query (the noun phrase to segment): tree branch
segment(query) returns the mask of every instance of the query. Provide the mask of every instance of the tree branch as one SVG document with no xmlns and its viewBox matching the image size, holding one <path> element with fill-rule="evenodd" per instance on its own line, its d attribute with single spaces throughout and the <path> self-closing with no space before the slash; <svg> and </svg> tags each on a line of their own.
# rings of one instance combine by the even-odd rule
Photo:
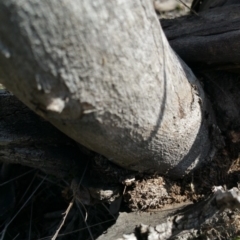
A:
<svg viewBox="0 0 240 240">
<path fill-rule="evenodd" d="M 238 4 L 213 9 L 199 13 L 199 17 L 194 15 L 181 17 L 181 18 L 170 20 L 161 20 L 162 26 L 171 46 L 187 64 L 200 68 L 204 66 L 205 68 L 212 64 L 214 68 L 215 64 L 221 69 L 225 65 L 229 65 L 228 69 L 240 68 L 240 45 L 238 40 L 240 37 L 240 5 Z"/>
<path fill-rule="evenodd" d="M 43 171 L 58 177 L 62 177 L 71 175 L 76 171 L 81 171 L 81 166 L 84 166 L 86 157 L 79 150 L 76 143 L 58 130 L 46 121 L 35 114 L 22 103 L 14 96 L 5 90 L 0 90 L 0 131 L 1 135 L 0 140 L 0 158 L 1 162 L 26 165 L 30 167 L 41 169 Z"/>
</svg>

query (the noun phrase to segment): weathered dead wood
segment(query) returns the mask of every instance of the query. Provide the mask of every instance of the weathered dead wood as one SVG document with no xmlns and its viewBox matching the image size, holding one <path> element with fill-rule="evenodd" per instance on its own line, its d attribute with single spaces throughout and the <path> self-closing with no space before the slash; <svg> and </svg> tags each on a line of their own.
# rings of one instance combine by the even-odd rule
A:
<svg viewBox="0 0 240 240">
<path fill-rule="evenodd" d="M 239 73 L 236 73 L 224 71 L 211 71 L 207 72 L 199 72 L 199 79 L 201 79 L 204 84 L 206 92 L 210 99 L 213 107 L 215 111 L 216 117 L 218 124 L 218 126 L 226 137 L 229 133 L 229 131 L 234 131 L 239 132 L 240 128 L 240 111 L 239 113 L 240 105 L 240 100 L 239 96 L 240 86 L 240 77 Z"/>
<path fill-rule="evenodd" d="M 227 226 L 230 222 L 234 225 L 233 220 L 234 213 L 233 210 L 240 209 L 240 191 L 236 188 L 229 190 L 225 190 L 221 187 L 215 187 L 213 191 L 215 192 L 205 200 L 196 204 L 190 205 L 186 207 L 180 206 L 176 209 L 171 209 L 168 211 L 161 211 L 151 215 L 148 213 L 144 213 L 140 214 L 132 213 L 127 216 L 125 214 L 121 214 L 117 222 L 113 227 L 109 229 L 107 233 L 100 236 L 98 240 L 116 239 L 121 240 L 128 240 L 147 239 L 156 240 L 160 239 L 162 240 L 173 239 L 178 240 L 183 239 L 187 239 L 199 236 L 200 233 L 208 234 L 206 228 L 210 227 L 218 231 L 217 226 L 219 221 L 224 230 L 220 233 L 227 235 L 230 228 L 235 226 L 229 226 L 229 229 L 224 229 L 225 225 Z M 136 226 L 139 222 L 143 223 L 139 226 Z M 134 233 L 131 233 L 132 229 L 136 229 Z M 213 236 L 211 239 L 215 239 Z M 123 237 L 120 235 L 124 234 Z"/>
<path fill-rule="evenodd" d="M 199 12 L 207 10 L 213 8 L 225 6 L 234 4 L 238 4 L 239 2 L 239 0 L 193 0 L 191 8 L 196 11 Z"/>
<path fill-rule="evenodd" d="M 90 164 L 89 163 L 91 157 L 84 154 L 80 149 L 82 147 L 62 133 L 49 123 L 38 116 L 22 103 L 14 96 L 5 90 L 0 90 L 0 163 L 15 164 L 19 164 L 38 169 L 59 178 L 65 177 L 68 181 L 80 179 L 77 183 L 77 189 L 72 187 L 74 194 L 78 193 L 78 199 L 88 205 L 100 200 L 111 202 L 117 197 L 122 190 L 116 179 L 110 185 L 98 179 L 94 181 L 89 173 Z"/>
<path fill-rule="evenodd" d="M 101 176 L 96 176 L 91 168 L 91 164 L 94 154 L 83 154 L 83 147 L 79 145 L 42 118 L 38 116 L 27 107 L 14 96 L 5 90 L 0 90 L 0 163 L 15 164 L 19 164 L 38 169 L 59 178 L 64 178 L 72 183 L 71 187 L 76 198 L 87 205 L 93 204 L 99 201 L 104 201 L 113 202 L 118 197 L 122 191 L 122 187 L 117 178 L 113 179 L 108 185 L 107 178 L 103 180 L 106 174 L 98 174 Z M 119 167 L 115 166 L 115 175 Z M 120 177 L 125 177 L 124 172 Z"/>
<path fill-rule="evenodd" d="M 45 172 L 58 177 L 63 177 L 74 173 L 74 171 L 81 171 L 81 163 L 84 167 L 84 161 L 86 157 L 80 152 L 76 143 L 58 130 L 49 123 L 35 114 L 14 96 L 5 90 L 0 90 L 0 162 L 4 162 L 9 163 L 25 165 L 31 167 L 40 169 Z"/>
<path fill-rule="evenodd" d="M 219 69 L 231 69 L 238 68 L 240 67 L 240 45 L 239 41 L 240 37 L 240 4 L 236 5 L 233 5 L 217 8 L 199 13 L 199 16 L 194 15 L 182 17 L 174 20 L 160 20 L 165 33 L 172 47 L 180 56 L 184 60 L 191 66 L 195 65 L 199 68 L 202 64 L 206 66 L 211 65 L 220 65 Z M 226 66 L 223 68 L 222 65 Z"/>
<path fill-rule="evenodd" d="M 176 214 L 179 210 L 184 209 L 189 205 L 189 206 L 193 205 L 190 203 L 187 203 L 183 204 L 178 204 L 174 206 L 171 207 L 171 209 L 161 210 L 163 211 L 149 212 L 136 212 L 128 213 L 124 212 L 119 214 L 117 221 L 113 226 L 109 228 L 107 232 L 102 234 L 103 235 L 99 236 L 98 240 L 106 240 L 110 239 L 115 240 L 118 238 L 122 237 L 123 234 L 128 234 L 132 233 L 136 226 L 142 223 L 142 224 L 155 226 L 159 224 L 164 223 L 169 216 Z"/>
</svg>

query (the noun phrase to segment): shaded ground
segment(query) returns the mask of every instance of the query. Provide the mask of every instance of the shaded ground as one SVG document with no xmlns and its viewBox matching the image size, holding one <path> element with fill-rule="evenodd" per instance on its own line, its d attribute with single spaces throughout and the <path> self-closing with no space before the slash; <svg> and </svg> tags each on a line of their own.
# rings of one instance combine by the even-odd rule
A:
<svg viewBox="0 0 240 240">
<path fill-rule="evenodd" d="M 12 181 L 5 185 L 1 185 L 1 199 L 0 208 L 1 231 L 4 230 L 5 223 L 12 219 L 6 231 L 4 239 L 51 239 L 58 228 L 63 218 L 63 214 L 66 210 L 73 196 L 69 184 L 65 181 L 46 176 L 37 170 L 15 165 L 9 169 L 11 170 L 9 177 Z M 196 202 L 211 194 L 213 186 L 225 185 L 228 188 L 236 187 L 240 182 L 240 160 L 238 156 L 240 147 L 240 143 L 229 144 L 217 154 L 211 162 L 206 162 L 206 164 L 192 174 L 179 181 L 172 181 L 162 176 L 158 176 L 136 175 L 135 180 L 130 183 L 125 183 L 124 198 L 120 207 L 120 212 L 132 211 L 149 212 L 157 212 L 164 209 L 168 209 L 179 203 L 185 204 L 191 202 Z M 91 206 L 82 206 L 80 201 L 75 201 L 73 206 L 59 235 L 58 239 L 94 239 L 111 225 L 115 223 L 119 210 L 117 209 L 115 214 L 111 207 L 108 203 L 101 203 Z M 109 170 L 119 168 L 110 163 Z M 92 161 L 92 166 L 96 165 L 96 157 Z M 236 236 L 240 234 L 240 229 L 234 233 Z M 223 228 L 223 222 L 219 226 L 220 230 Z M 22 176 L 17 179 L 13 179 L 17 176 Z M 119 172 L 126 171 L 119 169 Z M 101 172 L 100 167 L 97 172 Z M 109 176 L 113 181 L 113 176 Z M 240 217 L 239 212 L 236 216 Z"/>
</svg>

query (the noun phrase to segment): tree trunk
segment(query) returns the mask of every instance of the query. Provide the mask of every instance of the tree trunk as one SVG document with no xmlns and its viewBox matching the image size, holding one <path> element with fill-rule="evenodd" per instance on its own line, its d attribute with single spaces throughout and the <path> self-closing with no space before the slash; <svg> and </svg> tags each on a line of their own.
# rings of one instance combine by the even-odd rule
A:
<svg viewBox="0 0 240 240">
<path fill-rule="evenodd" d="M 22 0 L 23 1 L 11 0 L 0 2 L 0 76 L 1 82 L 29 107 L 42 116 L 70 137 L 88 148 L 101 154 L 120 166 L 133 170 L 162 173 L 174 177 L 181 177 L 194 168 L 207 158 L 213 148 L 209 135 L 209 128 L 213 121 L 212 114 L 202 88 L 191 71 L 172 50 L 167 41 L 156 16 L 151 1 L 146 0 L 140 1 L 76 1 L 56 0 L 52 1 Z"/>
</svg>

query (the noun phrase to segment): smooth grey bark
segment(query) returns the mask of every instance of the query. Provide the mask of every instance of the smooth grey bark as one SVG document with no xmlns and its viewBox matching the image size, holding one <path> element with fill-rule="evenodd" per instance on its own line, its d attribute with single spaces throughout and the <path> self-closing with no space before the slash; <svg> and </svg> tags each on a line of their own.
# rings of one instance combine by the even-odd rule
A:
<svg viewBox="0 0 240 240">
<path fill-rule="evenodd" d="M 201 86 L 191 71 L 172 50 L 167 41 L 156 16 L 151 1 L 146 0 L 138 1 L 106 1 L 102 0 L 94 1 L 77 1 L 55 0 L 51 1 L 23 0 L 0 0 L 0 81 L 22 101 L 33 110 L 42 116 L 70 137 L 88 148 L 102 154 L 115 163 L 125 168 L 140 171 L 155 172 L 167 174 L 173 177 L 181 177 L 195 167 L 209 156 L 212 146 L 209 136 L 209 127 L 212 122 L 212 114 L 208 108 L 208 104 Z"/>
</svg>

